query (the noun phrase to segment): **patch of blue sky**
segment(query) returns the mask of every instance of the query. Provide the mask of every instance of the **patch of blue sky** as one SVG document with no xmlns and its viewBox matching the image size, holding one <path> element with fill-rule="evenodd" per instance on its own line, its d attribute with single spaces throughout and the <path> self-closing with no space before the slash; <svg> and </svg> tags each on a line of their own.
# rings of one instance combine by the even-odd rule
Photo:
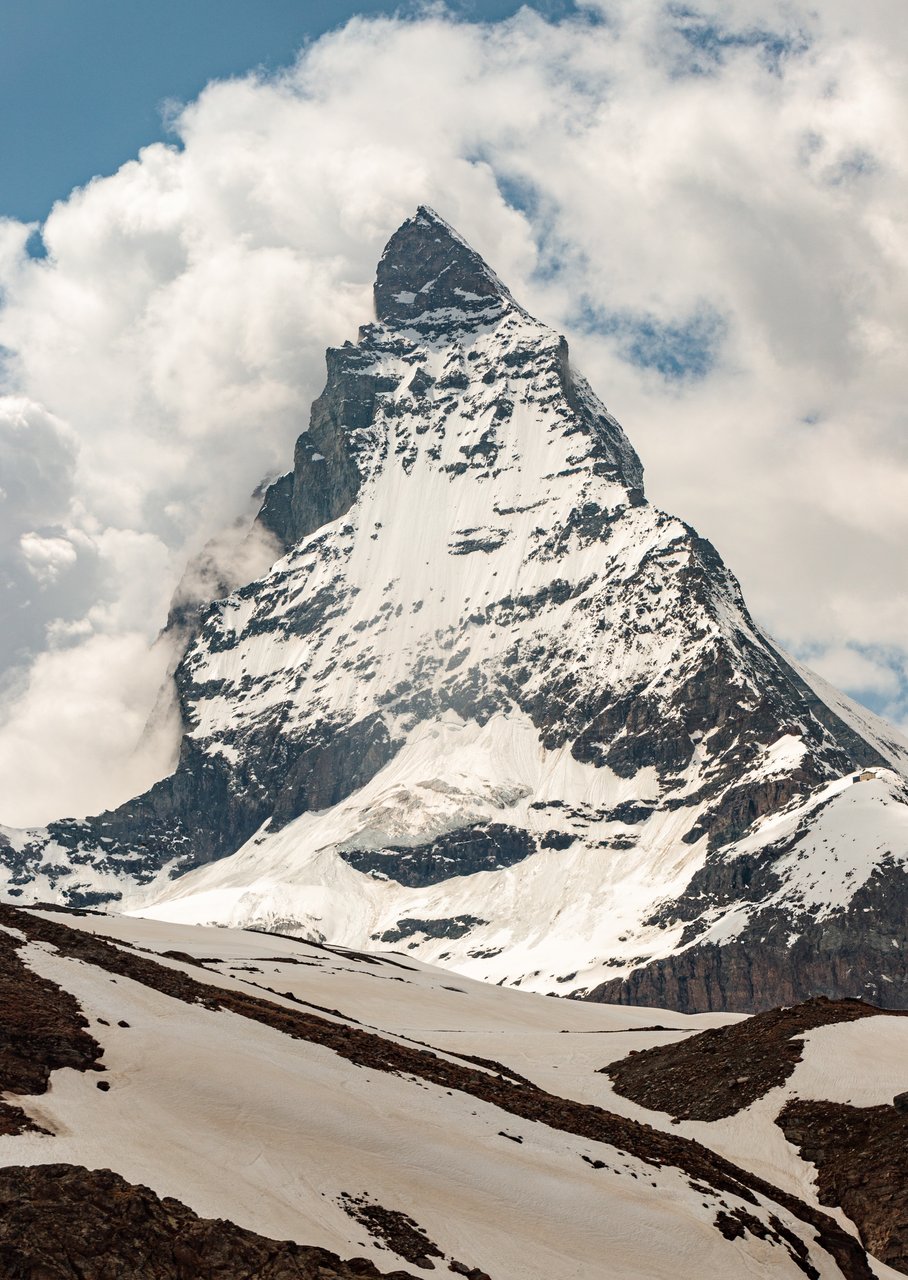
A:
<svg viewBox="0 0 908 1280">
<path fill-rule="evenodd" d="M 843 646 L 844 654 L 839 656 L 826 677 L 851 697 L 891 723 L 908 728 L 908 673 L 904 652 L 891 646 L 862 644 L 851 642 Z M 808 667 L 823 672 L 828 651 L 823 646 L 799 646 L 794 649 L 795 656 Z"/>
<path fill-rule="evenodd" d="M 853 686 L 844 690 L 849 696 L 885 720 L 897 726 L 904 726 L 908 720 L 908 683 L 903 682 L 897 695 L 886 694 Z"/>
<path fill-rule="evenodd" d="M 470 22 L 495 22 L 507 19 L 523 8 L 535 10 L 550 22 L 557 23 L 580 16 L 587 16 L 586 6 L 576 0 L 443 0 L 443 7 L 452 18 Z M 376 6 L 386 11 L 406 17 L 418 16 L 425 13 L 425 0 L 409 0 L 405 3 L 384 0 Z"/>
<path fill-rule="evenodd" d="M 14 352 L 9 348 L 0 344 L 0 393 L 13 392 L 14 380 L 11 373 L 16 358 Z M 3 301 L 3 295 L 0 291 L 0 305 Z"/>
<path fill-rule="evenodd" d="M 857 146 L 831 158 L 827 151 L 827 139 L 817 132 L 810 130 L 803 133 L 798 144 L 798 158 L 800 163 L 811 171 L 819 182 L 828 187 L 845 187 L 859 182 L 880 172 L 883 167 L 883 160 L 867 147 Z"/>
<path fill-rule="evenodd" d="M 787 59 L 804 55 L 810 47 L 809 37 L 803 29 L 782 32 L 754 26 L 738 29 L 724 26 L 694 7 L 682 4 L 668 4 L 667 11 L 673 28 L 686 44 L 685 56 L 674 66 L 675 73 L 681 75 L 712 75 L 723 65 L 729 53 L 751 48 L 757 51 L 767 70 L 778 75 Z"/>
<path fill-rule="evenodd" d="M 426 12 L 424 0 L 271 0 L 257 4 L 239 0 L 160 0 L 148 5 L 114 0 L 31 0 L 21 3 L 0 3 L 0 115 L 9 126 L 0 131 L 0 170 L 3 180 L 0 214 L 27 221 L 44 220 L 53 203 L 95 176 L 114 172 L 143 146 L 156 141 L 177 142 L 168 132 L 166 103 L 193 100 L 208 82 L 256 70 L 276 71 L 291 64 L 304 45 L 358 15 L 415 18 Z M 489 23 L 505 20 L 526 5 L 556 23 L 587 12 L 576 0 L 447 0 L 446 9 L 453 18 Z"/>
<path fill-rule="evenodd" d="M 650 313 L 627 310 L 613 311 L 602 310 L 584 299 L 578 312 L 572 319 L 574 326 L 586 332 L 602 334 L 613 342 L 621 358 L 638 367 L 656 372 L 669 382 L 695 382 L 706 378 L 717 365 L 727 330 L 727 322 L 721 313 L 708 303 L 703 303 L 685 318 L 664 321 Z"/>
<path fill-rule="evenodd" d="M 536 9 L 551 22 L 559 22 L 571 19 L 581 19 L 587 25 L 593 27 L 608 27 L 616 25 L 614 18 L 607 10 L 599 7 L 594 0 L 550 0 L 547 5 L 544 0 L 538 0 L 529 6 Z"/>
<path fill-rule="evenodd" d="M 40 260 L 47 257 L 47 248 L 41 232 L 40 228 L 35 228 L 30 234 L 26 242 L 26 254 L 33 259 Z"/>
<path fill-rule="evenodd" d="M 473 163 L 486 165 L 492 174 L 501 197 L 511 208 L 520 212 L 527 218 L 536 242 L 538 255 L 533 274 L 535 280 L 543 283 L 553 279 L 570 268 L 575 252 L 557 233 L 557 210 L 550 196 L 544 195 L 533 181 L 522 175 L 504 173 L 495 167 L 482 153 L 477 151 L 470 158 Z"/>
<path fill-rule="evenodd" d="M 530 180 L 520 176 L 501 173 L 493 168 L 495 182 L 501 196 L 510 207 L 524 214 L 531 222 L 535 222 L 540 213 L 540 193 L 538 187 Z M 480 153 L 476 153 L 471 159 L 478 163 L 488 163 Z"/>
<path fill-rule="evenodd" d="M 829 186 L 842 186 L 871 175 L 879 171 L 880 163 L 877 157 L 867 149 L 857 148 L 842 157 L 824 172 L 824 179 Z"/>
</svg>

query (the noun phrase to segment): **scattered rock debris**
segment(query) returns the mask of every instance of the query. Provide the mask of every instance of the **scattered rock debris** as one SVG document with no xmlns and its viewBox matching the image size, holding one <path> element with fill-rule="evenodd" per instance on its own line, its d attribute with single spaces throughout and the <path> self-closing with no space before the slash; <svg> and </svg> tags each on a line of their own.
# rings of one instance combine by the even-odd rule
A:
<svg viewBox="0 0 908 1280">
<path fill-rule="evenodd" d="M 354 1196 L 348 1193 L 342 1193 L 338 1201 L 346 1213 L 366 1229 L 374 1240 L 380 1241 L 388 1248 L 406 1261 L 425 1269 L 434 1269 L 433 1258 L 444 1259 L 444 1253 L 428 1236 L 427 1232 L 413 1219 L 401 1211 L 389 1209 L 371 1200 L 366 1195 Z"/>
<path fill-rule="evenodd" d="M 803 1241 L 790 1231 L 773 1215 L 767 1224 L 743 1208 L 739 1207 L 732 1211 L 720 1210 L 716 1217 L 715 1224 L 724 1237 L 730 1240 L 744 1237 L 749 1234 L 785 1248 L 795 1264 L 811 1280 L 820 1280 L 820 1274 L 810 1261 L 808 1251 Z"/>
<path fill-rule="evenodd" d="M 383 1274 L 364 1257 L 345 1261 L 325 1249 L 268 1239 L 228 1221 L 203 1219 L 175 1198 L 160 1198 L 147 1187 L 131 1184 L 109 1169 L 95 1170 L 64 1164 L 0 1167 L 0 1272 L 6 1280 L 339 1280 L 416 1280 L 412 1273 L 401 1270 Z"/>
</svg>

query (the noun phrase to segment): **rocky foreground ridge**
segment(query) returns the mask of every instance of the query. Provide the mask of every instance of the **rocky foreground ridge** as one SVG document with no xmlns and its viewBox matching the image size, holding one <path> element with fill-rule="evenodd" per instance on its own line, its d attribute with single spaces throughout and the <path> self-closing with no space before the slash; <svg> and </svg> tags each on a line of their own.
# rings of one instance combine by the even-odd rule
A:
<svg viewBox="0 0 908 1280">
<path fill-rule="evenodd" d="M 867 997 L 885 1008 L 908 1004 L 907 746 L 887 727 L 787 659 L 752 621 L 735 580 L 710 543 L 645 500 L 641 464 L 626 435 L 571 364 L 565 340 L 527 314 L 484 262 L 438 215 L 423 207 L 392 236 L 377 269 L 374 322 L 327 357 L 327 383 L 296 446 L 293 469 L 268 489 L 259 518 L 285 551 L 265 576 L 205 607 L 175 677 L 185 729 L 176 773 L 116 811 L 31 832 L 0 831 L 6 896 L 140 911 L 187 922 L 254 925 L 362 947 L 391 945 L 491 981 L 605 1000 L 693 1010 L 762 1008 L 818 995 Z"/>
</svg>

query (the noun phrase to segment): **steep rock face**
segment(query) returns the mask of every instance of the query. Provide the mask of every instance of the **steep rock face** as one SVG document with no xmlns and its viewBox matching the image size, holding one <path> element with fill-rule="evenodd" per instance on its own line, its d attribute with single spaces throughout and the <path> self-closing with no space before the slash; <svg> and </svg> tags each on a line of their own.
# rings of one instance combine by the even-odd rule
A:
<svg viewBox="0 0 908 1280">
<path fill-rule="evenodd" d="M 210 606 L 175 676 L 186 731 L 178 769 L 142 797 L 98 818 L 3 836 L 10 893 L 78 902 L 108 901 L 202 920 L 279 926 L 357 944 L 402 932 L 413 950 L 493 980 L 633 1000 L 740 1009 L 779 1001 L 786 982 L 836 994 L 860 994 L 823 939 L 834 934 L 893 1000 L 908 998 L 904 972 L 893 972 L 854 896 L 878 884 L 885 911 L 904 898 L 904 793 L 889 766 L 908 759 L 891 734 L 816 687 L 769 643 L 750 618 L 736 582 L 708 541 L 644 500 L 640 462 L 622 430 L 570 364 L 565 340 L 527 315 L 484 262 L 433 211 L 422 209 L 393 235 L 377 269 L 376 321 L 327 357 L 328 381 L 297 444 L 293 471 L 267 490 L 259 521 L 286 549 L 269 573 Z M 828 918 L 803 899 L 801 846 L 819 821 L 842 856 L 840 893 Z M 839 791 L 861 767 L 876 768 L 880 805 L 851 832 Z M 451 919 L 477 922 L 456 937 L 443 925 Z M 715 954 L 723 975 L 706 974 Z"/>
<path fill-rule="evenodd" d="M 840 1205 L 858 1227 L 862 1242 L 875 1256 L 896 1270 L 908 1275 L 908 1117 L 893 1106 L 857 1107 L 820 1101 L 790 1100 L 776 1120 L 789 1142 L 799 1148 L 801 1157 L 815 1164 L 821 1203 Z"/>
</svg>

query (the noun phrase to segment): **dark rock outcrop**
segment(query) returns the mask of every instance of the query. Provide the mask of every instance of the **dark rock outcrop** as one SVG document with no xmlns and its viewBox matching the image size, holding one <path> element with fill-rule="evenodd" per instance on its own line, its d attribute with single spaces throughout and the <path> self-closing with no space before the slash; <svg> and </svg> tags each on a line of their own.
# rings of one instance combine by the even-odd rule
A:
<svg viewBox="0 0 908 1280">
<path fill-rule="evenodd" d="M 516 305 L 506 288 L 484 261 L 436 212 L 421 205 L 413 218 L 407 220 L 390 238 L 378 264 L 374 289 L 375 312 L 379 321 L 400 328 L 430 328 L 434 331 L 448 319 L 448 314 L 488 317 L 506 304 Z"/>
<path fill-rule="evenodd" d="M 413 846 L 397 846 L 389 844 L 378 850 L 358 849 L 340 851 L 343 859 L 359 871 L 378 874 L 412 887 L 420 887 L 442 882 L 450 878 L 514 865 L 536 852 L 536 841 L 527 831 L 501 824 L 490 823 L 480 826 L 464 827 L 438 837 L 429 844 Z"/>
<path fill-rule="evenodd" d="M 7 1280 L 153 1280 L 327 1280 L 416 1280 L 410 1271 L 381 1272 L 365 1258 L 344 1260 L 328 1250 L 268 1239 L 223 1219 L 203 1219 L 173 1197 L 161 1198 L 146 1186 L 132 1184 L 108 1169 L 93 1170 L 68 1164 L 0 1167 L 0 1270 Z"/>
<path fill-rule="evenodd" d="M 66 1067 L 79 1071 L 104 1070 L 98 1062 L 104 1051 L 87 1030 L 89 1024 L 74 997 L 56 984 L 40 976 L 22 960 L 19 951 L 23 944 L 14 934 L 0 930 L 0 1093 L 34 1097 L 47 1091 L 51 1071 Z M 13 1134 L 38 1128 L 22 1109 L 4 1100 L 0 1105 L 0 1134 Z"/>
<path fill-rule="evenodd" d="M 366 1229 L 372 1238 L 381 1242 L 401 1258 L 424 1269 L 435 1269 L 433 1259 L 444 1259 L 444 1253 L 428 1236 L 425 1230 L 413 1218 L 399 1210 L 390 1209 L 375 1202 L 363 1195 L 355 1196 L 345 1192 L 339 1199 L 341 1206 L 348 1215 Z"/>
<path fill-rule="evenodd" d="M 859 1229 L 861 1240 L 870 1253 L 895 1269 L 908 1274 L 908 1115 L 892 1106 L 859 1107 L 822 1101 L 790 1100 L 776 1121 L 789 1141 L 798 1148 L 802 1157 L 816 1166 L 820 1203 L 841 1207 Z"/>
<path fill-rule="evenodd" d="M 375 936 L 373 940 L 388 943 L 396 943 L 418 934 L 426 937 L 455 939 L 463 936 L 475 927 L 489 922 L 468 914 L 459 917 L 429 919 L 407 918 L 398 920 L 396 927 L 385 931 Z"/>
<path fill-rule="evenodd" d="M 702 943 L 635 969 L 630 975 L 599 985 L 585 997 L 600 1002 L 676 1009 L 681 1012 L 725 1011 L 750 1012 L 771 1008 L 774 1003 L 797 1004 L 817 996 L 865 1000 L 889 1011 L 908 1008 L 908 870 L 889 861 L 881 864 L 844 909 L 822 920 L 800 923 L 800 935 L 791 939 L 792 919 L 786 912 L 770 909 L 758 912 L 738 937 L 722 944 Z M 670 915 L 675 920 L 689 903 L 692 915 L 699 915 L 707 902 L 721 902 L 729 869 L 745 881 L 749 901 L 760 902 L 761 878 L 744 855 L 727 868 L 718 861 L 695 881 L 686 898 L 672 904 Z M 761 871 L 772 876 L 771 861 Z"/>
<path fill-rule="evenodd" d="M 329 349 L 326 356 L 327 378 L 325 389 L 312 405 L 309 427 L 297 440 L 293 470 L 268 487 L 259 516 L 262 525 L 277 537 L 284 548 L 291 548 L 303 538 L 346 513 L 354 501 L 361 482 L 361 476 L 356 459 L 361 436 L 371 428 L 377 394 L 393 388 L 369 371 L 370 360 L 362 349 L 349 343 L 342 347 Z"/>
<path fill-rule="evenodd" d="M 652 1110 L 665 1112 L 677 1119 L 711 1121 L 735 1114 L 786 1081 L 802 1057 L 803 1034 L 813 1028 L 880 1015 L 884 1010 L 857 1000 L 829 1000 L 821 997 L 793 1007 L 769 1010 L 732 1025 L 709 1029 L 678 1042 L 635 1052 L 601 1069 L 612 1081 L 616 1092 Z"/>
</svg>

